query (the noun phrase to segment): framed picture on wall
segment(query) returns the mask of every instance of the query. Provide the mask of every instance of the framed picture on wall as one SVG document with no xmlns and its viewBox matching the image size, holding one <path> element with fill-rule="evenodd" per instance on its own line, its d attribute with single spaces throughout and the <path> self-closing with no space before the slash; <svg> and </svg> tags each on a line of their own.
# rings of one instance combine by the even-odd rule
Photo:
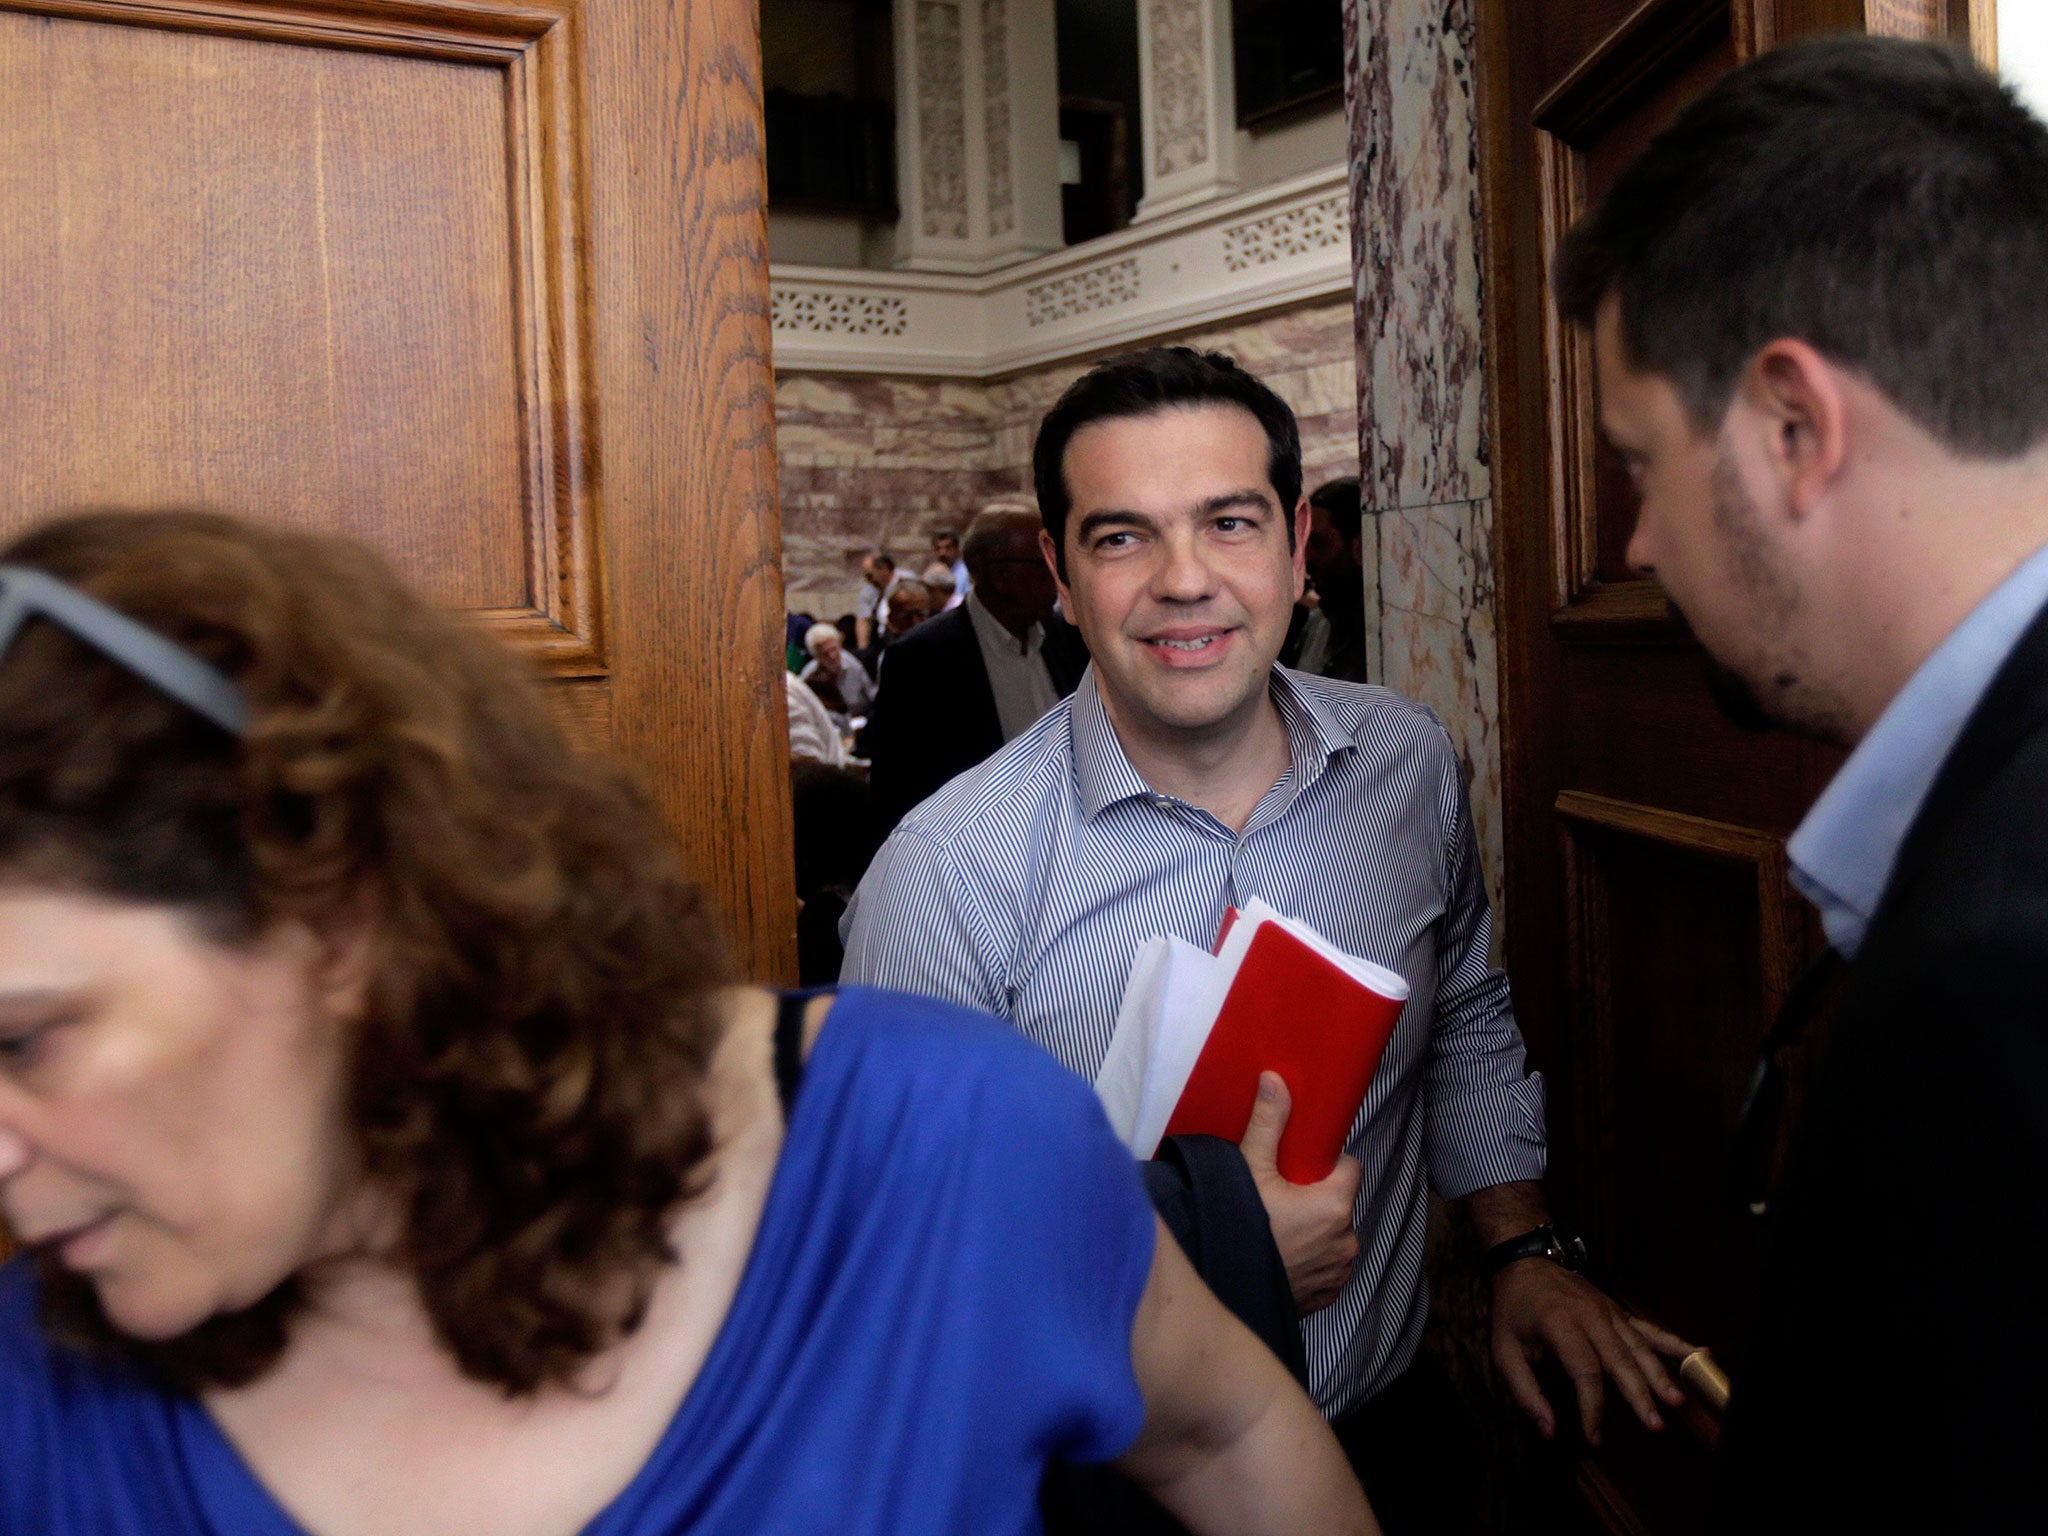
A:
<svg viewBox="0 0 2048 1536">
<path fill-rule="evenodd" d="M 1249 129 L 1328 102 L 1342 94 L 1343 49 L 1341 0 L 1232 0 L 1238 124 Z"/>
</svg>

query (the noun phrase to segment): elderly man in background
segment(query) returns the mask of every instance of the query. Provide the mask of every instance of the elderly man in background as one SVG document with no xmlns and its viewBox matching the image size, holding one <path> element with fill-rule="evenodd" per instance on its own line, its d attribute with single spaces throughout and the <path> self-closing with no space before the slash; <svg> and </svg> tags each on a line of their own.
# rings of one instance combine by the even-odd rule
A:
<svg viewBox="0 0 2048 1536">
<path fill-rule="evenodd" d="M 878 643 L 877 656 L 930 617 L 936 610 L 932 590 L 919 578 L 904 576 L 895 580 L 882 612 L 882 633 Z M 879 671 L 875 676 L 879 687 Z"/>
<path fill-rule="evenodd" d="M 805 647 L 811 658 L 799 676 L 839 722 L 843 730 L 850 718 L 867 714 L 875 697 L 875 684 L 858 659 L 845 653 L 842 635 L 834 624 L 822 622 L 812 625 L 805 633 Z"/>
<path fill-rule="evenodd" d="M 1072 692 L 1088 662 L 1079 633 L 1055 614 L 1056 590 L 1037 543 L 1042 524 L 1036 511 L 1020 504 L 996 504 L 979 513 L 965 535 L 963 554 L 971 579 L 966 602 L 921 627 L 890 654 L 867 737 L 878 826 L 884 830 L 950 779 L 994 754 Z"/>
<path fill-rule="evenodd" d="M 939 612 L 948 611 L 960 605 L 965 596 L 955 578 L 952 567 L 944 562 L 936 560 L 925 569 L 920 578 L 932 594 L 935 610 Z"/>
</svg>

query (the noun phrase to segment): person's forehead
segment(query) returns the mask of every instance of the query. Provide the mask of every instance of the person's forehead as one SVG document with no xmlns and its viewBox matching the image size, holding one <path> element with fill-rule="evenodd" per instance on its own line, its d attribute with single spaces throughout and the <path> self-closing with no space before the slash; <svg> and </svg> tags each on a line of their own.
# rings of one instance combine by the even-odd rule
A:
<svg viewBox="0 0 2048 1536">
<path fill-rule="evenodd" d="M 1244 482 L 1243 487 L 1269 491 L 1269 449 L 1263 426 L 1249 410 L 1232 402 L 1208 402 L 1169 405 L 1140 415 L 1103 418 L 1081 427 L 1069 442 L 1063 464 L 1070 492 L 1078 498 L 1111 500 L 1143 490 L 1156 495 L 1207 495 L 1218 478 Z"/>
</svg>

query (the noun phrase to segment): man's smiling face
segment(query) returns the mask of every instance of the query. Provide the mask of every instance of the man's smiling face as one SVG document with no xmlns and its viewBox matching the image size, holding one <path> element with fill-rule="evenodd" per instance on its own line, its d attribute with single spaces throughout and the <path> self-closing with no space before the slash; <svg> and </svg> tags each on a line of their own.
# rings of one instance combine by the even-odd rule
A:
<svg viewBox="0 0 2048 1536">
<path fill-rule="evenodd" d="M 1100 692 L 1117 729 L 1159 741 L 1215 739 L 1248 727 L 1266 698 L 1270 670 L 1285 639 L 1293 603 L 1302 590 L 1306 503 L 1282 509 L 1270 479 L 1268 438 L 1252 413 L 1232 404 L 1203 404 L 1093 422 L 1073 434 L 1061 464 L 1071 506 L 1064 531 L 1063 607 L 1090 645 Z M 1290 519 L 1300 519 L 1290 548 Z"/>
</svg>

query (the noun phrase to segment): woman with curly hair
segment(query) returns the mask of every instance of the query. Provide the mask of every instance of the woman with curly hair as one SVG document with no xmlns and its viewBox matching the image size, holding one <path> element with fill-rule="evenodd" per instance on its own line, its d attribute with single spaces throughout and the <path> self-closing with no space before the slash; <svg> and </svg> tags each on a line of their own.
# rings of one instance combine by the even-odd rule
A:
<svg viewBox="0 0 2048 1536">
<path fill-rule="evenodd" d="M 1197 1531 L 1371 1531 L 1371 1515 L 1308 1399 L 1204 1289 L 1158 1225 L 1089 1091 L 1005 1027 L 943 1004 L 859 989 L 798 998 L 731 986 L 708 918 L 649 802 L 618 772 L 572 754 L 516 658 L 407 590 L 381 561 L 354 544 L 197 513 L 73 515 L 0 550 L 0 1214 L 29 1251 L 0 1271 L 0 1533 L 532 1534 L 1031 1532 L 1046 1461 L 1115 1459 Z"/>
</svg>

